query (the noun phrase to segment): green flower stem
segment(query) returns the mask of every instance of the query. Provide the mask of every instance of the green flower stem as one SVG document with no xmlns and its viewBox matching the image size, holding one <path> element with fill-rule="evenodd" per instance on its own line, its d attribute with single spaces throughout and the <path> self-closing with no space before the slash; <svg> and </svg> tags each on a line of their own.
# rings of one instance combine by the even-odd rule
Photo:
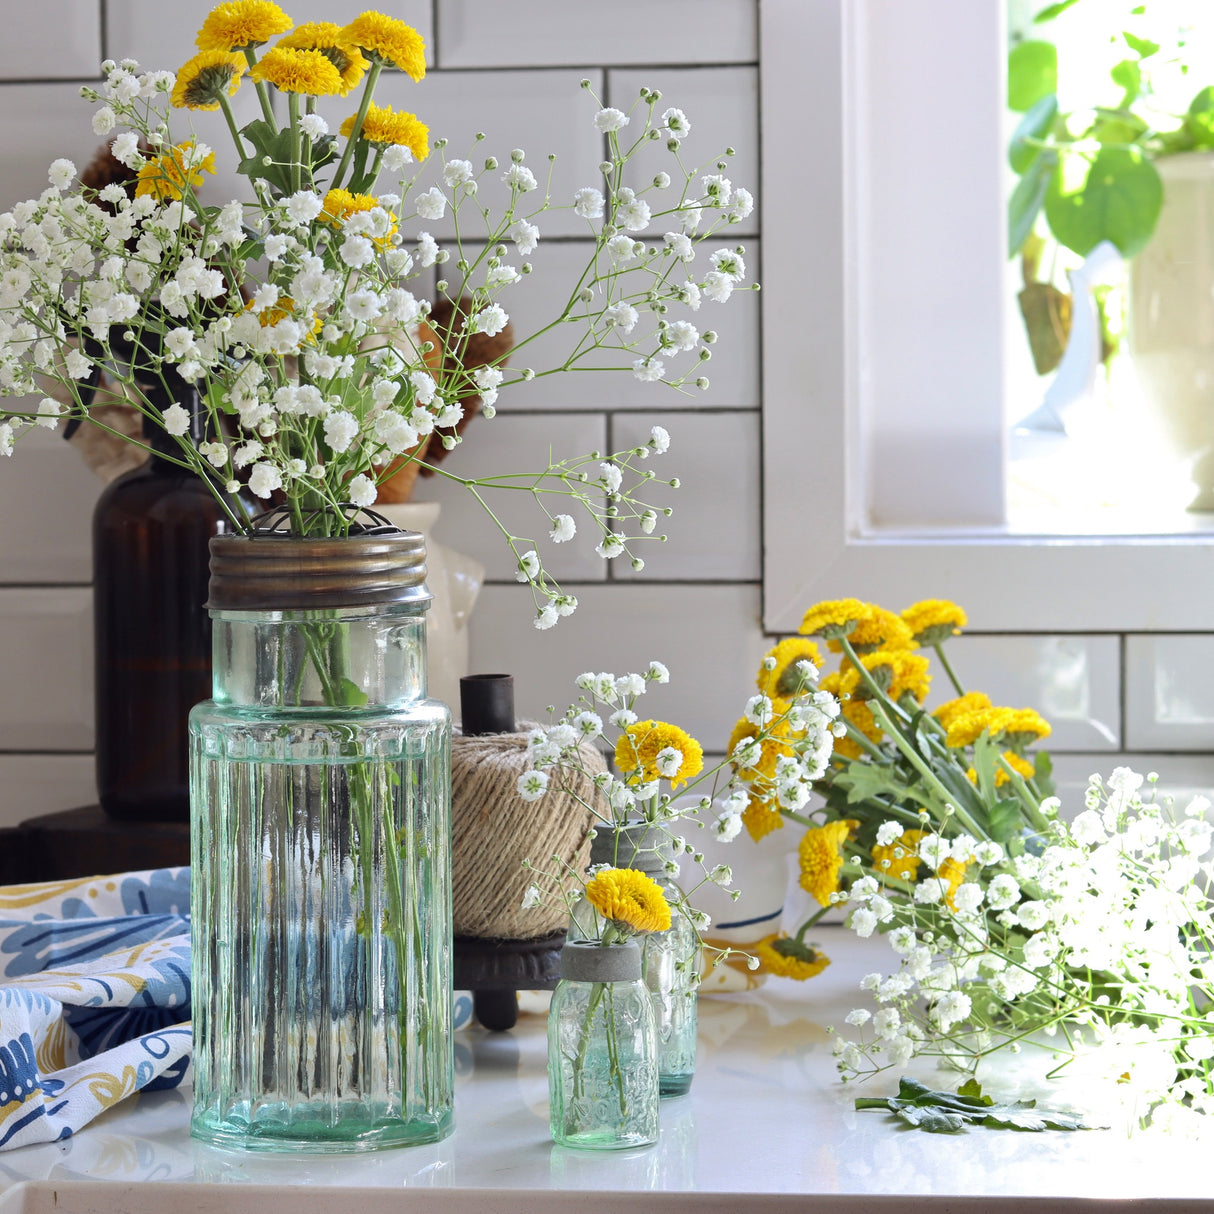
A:
<svg viewBox="0 0 1214 1214">
<path fill-rule="evenodd" d="M 382 63 L 373 59 L 368 73 L 359 108 L 340 160 L 332 178 L 330 188 L 335 189 L 339 188 L 355 147 L 360 136 L 364 121 L 370 106 L 376 84 L 382 69 Z"/>
<path fill-rule="evenodd" d="M 301 187 L 301 133 L 299 125 L 299 94 L 295 92 L 288 92 L 288 109 L 292 143 L 291 180 L 293 192 L 299 191 Z"/>
<path fill-rule="evenodd" d="M 226 91 L 221 90 L 219 94 L 219 105 L 225 119 L 237 153 L 241 160 L 245 159 L 246 155 L 244 144 L 235 120 Z"/>
<path fill-rule="evenodd" d="M 928 785 L 941 800 L 941 812 L 946 804 L 953 807 L 955 817 L 966 829 L 979 838 L 985 839 L 990 837 L 957 802 L 957 797 L 946 788 L 933 770 L 895 727 L 880 702 L 872 701 L 874 715 L 882 727 L 894 741 L 901 753 L 920 774 Z"/>
<path fill-rule="evenodd" d="M 269 97 L 268 89 L 264 81 L 255 80 L 254 84 L 260 100 L 263 116 L 272 129 L 276 132 L 277 127 Z M 256 57 L 252 47 L 247 46 L 242 49 L 251 72 L 256 63 Z M 238 142 L 237 147 L 242 146 Z"/>
<path fill-rule="evenodd" d="M 958 697 L 966 694 L 947 657 L 942 642 L 932 646 Z"/>
</svg>

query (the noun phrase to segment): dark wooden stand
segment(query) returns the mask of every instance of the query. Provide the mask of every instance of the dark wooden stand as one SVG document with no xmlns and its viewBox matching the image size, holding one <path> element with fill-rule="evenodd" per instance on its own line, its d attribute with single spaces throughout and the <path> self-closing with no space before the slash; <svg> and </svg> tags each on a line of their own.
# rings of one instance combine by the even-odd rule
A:
<svg viewBox="0 0 1214 1214">
<path fill-rule="evenodd" d="M 566 934 L 562 932 L 535 941 L 500 941 L 457 936 L 454 941 L 454 988 L 472 990 L 474 1015 L 482 1026 L 492 1031 L 502 1031 L 512 1028 L 517 1021 L 517 990 L 551 990 L 560 978 L 560 953 Z"/>
<path fill-rule="evenodd" d="M 70 879 L 138 870 L 187 866 L 190 862 L 190 832 L 188 823 L 166 822 L 120 822 L 107 817 L 96 804 L 25 820 L 13 833 L 13 839 L 0 835 L 0 848 L 21 856 L 17 864 L 8 864 L 0 857 L 0 870 L 6 880 L 23 883 Z M 19 865 L 20 875 L 12 875 Z"/>
</svg>

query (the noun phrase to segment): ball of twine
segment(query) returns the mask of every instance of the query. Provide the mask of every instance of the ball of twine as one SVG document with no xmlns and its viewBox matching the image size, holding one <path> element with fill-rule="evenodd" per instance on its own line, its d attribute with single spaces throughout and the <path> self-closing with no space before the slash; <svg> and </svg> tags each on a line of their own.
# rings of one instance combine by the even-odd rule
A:
<svg viewBox="0 0 1214 1214">
<path fill-rule="evenodd" d="M 562 903 L 523 910 L 521 901 L 536 877 L 522 865 L 525 859 L 546 870 L 553 856 L 580 872 L 589 864 L 589 832 L 594 817 L 588 807 L 599 796 L 588 775 L 566 768 L 552 769 L 549 789 L 537 801 L 524 801 L 518 794 L 518 779 L 528 767 L 526 733 L 454 736 L 452 747 L 453 892 L 454 935 L 486 939 L 533 940 L 567 928 L 569 914 Z M 591 775 L 606 770 L 605 760 L 594 746 L 585 743 L 581 748 L 582 764 Z"/>
</svg>

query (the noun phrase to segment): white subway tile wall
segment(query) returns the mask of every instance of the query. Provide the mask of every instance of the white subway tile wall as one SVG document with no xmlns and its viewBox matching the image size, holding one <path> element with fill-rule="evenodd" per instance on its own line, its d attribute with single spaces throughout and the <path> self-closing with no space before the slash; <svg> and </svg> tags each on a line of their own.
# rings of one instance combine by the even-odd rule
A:
<svg viewBox="0 0 1214 1214">
<path fill-rule="evenodd" d="M 473 616 L 473 668 L 515 672 L 520 715 L 535 717 L 572 699 L 574 678 L 584 670 L 637 670 L 656 657 L 671 667 L 672 683 L 649 691 L 647 709 L 685 725 L 713 752 L 721 751 L 769 638 L 761 632 L 759 308 L 752 293 L 722 309 L 706 301 L 695 322 L 722 334 L 705 371 L 712 390 L 681 395 L 622 376 L 590 373 L 540 380 L 503 396 L 497 421 L 477 420 L 447 466 L 462 474 L 541 467 L 551 446 L 557 457 L 642 443 L 655 422 L 671 431 L 671 453 L 648 464 L 659 478 L 679 477 L 679 491 L 655 483 L 650 499 L 676 508 L 659 526 L 669 541 L 645 541 L 643 573 L 599 560 L 588 544 L 550 545 L 542 520 L 502 494 L 502 522 L 532 539 L 553 572 L 582 605 L 552 632 L 533 629 L 533 604 L 495 530 L 463 490 L 437 478 L 423 481 L 418 496 L 443 502 L 439 537 L 485 562 L 489 579 Z M 605 20 L 603 6 L 548 0 L 381 0 L 379 8 L 410 20 L 427 36 L 431 69 L 423 85 L 389 75 L 382 98 L 420 113 L 435 132 L 452 136 L 447 156 L 464 156 L 476 131 L 487 133 L 483 156 L 523 146 L 538 176 L 554 152 L 554 199 L 594 180 L 603 145 L 588 120 L 589 103 L 576 84 L 585 76 L 609 103 L 627 109 L 642 85 L 663 91 L 661 106 L 685 108 L 694 128 L 682 151 L 684 163 L 708 173 L 726 143 L 739 152 L 726 175 L 759 193 L 757 0 L 617 0 Z M 62 440 L 41 431 L 0 468 L 0 827 L 93 798 L 89 522 L 99 485 Z M 1050 745 L 1061 790 L 1074 808 L 1088 775 L 1123 762 L 1160 772 L 1162 784 L 1181 793 L 1214 787 L 1214 627 L 1209 635 L 1035 635 L 1031 617 L 1018 635 L 991 635 L 980 620 L 950 649 L 960 678 L 1003 703 L 1037 706 L 1055 725 Z M 192 52 L 192 35 L 211 0 L 74 0 L 68 22 L 59 3 L 29 7 L 0 50 L 0 95 L 7 119 L 0 134 L 0 206 L 40 192 L 49 160 L 67 155 L 83 166 L 97 145 L 78 86 L 95 79 L 100 56 L 135 57 L 149 67 L 177 67 Z M 569 211 L 546 220 L 534 270 L 511 308 L 520 337 L 543 316 L 586 251 L 584 226 Z M 299 21 L 354 15 L 354 0 L 302 0 L 284 5 Z M 752 278 L 761 279 L 759 210 L 729 235 L 744 245 Z M 659 143 L 645 152 L 640 181 L 660 171 L 669 152 Z M 542 337 L 516 366 L 562 350 L 560 335 Z M 805 560 L 814 560 L 814 518 L 803 519 Z M 199 126 L 199 136 L 224 150 L 224 132 Z M 797 349 L 796 317 L 788 317 L 787 348 Z M 815 475 L 815 453 L 804 452 L 805 476 Z M 949 696 L 939 673 L 933 703 Z"/>
</svg>

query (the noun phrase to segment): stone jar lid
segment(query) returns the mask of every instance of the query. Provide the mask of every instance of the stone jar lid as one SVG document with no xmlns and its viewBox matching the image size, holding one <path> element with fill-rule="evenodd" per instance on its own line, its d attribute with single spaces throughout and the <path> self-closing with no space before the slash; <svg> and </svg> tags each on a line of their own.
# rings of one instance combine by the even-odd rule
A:
<svg viewBox="0 0 1214 1214">
<path fill-rule="evenodd" d="M 425 585 L 425 539 L 419 532 L 400 531 L 334 538 L 310 538 L 274 533 L 247 535 L 225 534 L 211 538 L 208 609 L 242 611 L 347 608 L 408 604 L 427 605 L 431 596 Z"/>
<path fill-rule="evenodd" d="M 641 950 L 634 940 L 607 945 L 591 941 L 567 942 L 561 950 L 561 979 L 566 980 L 593 982 L 623 982 L 639 980 L 641 976 Z"/>
</svg>

